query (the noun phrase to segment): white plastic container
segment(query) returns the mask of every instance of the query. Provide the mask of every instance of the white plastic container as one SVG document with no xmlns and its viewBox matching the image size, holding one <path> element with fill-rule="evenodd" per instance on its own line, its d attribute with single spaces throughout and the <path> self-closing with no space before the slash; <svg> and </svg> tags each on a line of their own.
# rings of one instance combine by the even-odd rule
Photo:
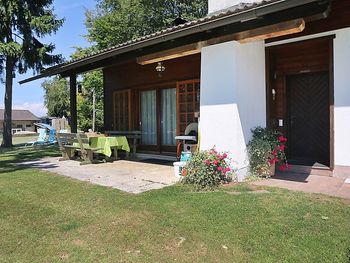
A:
<svg viewBox="0 0 350 263">
<path fill-rule="evenodd" d="M 186 164 L 186 162 L 175 162 L 173 163 L 174 169 L 174 173 L 175 177 L 180 178 L 182 178 L 182 173 L 181 173 L 183 168 Z"/>
</svg>

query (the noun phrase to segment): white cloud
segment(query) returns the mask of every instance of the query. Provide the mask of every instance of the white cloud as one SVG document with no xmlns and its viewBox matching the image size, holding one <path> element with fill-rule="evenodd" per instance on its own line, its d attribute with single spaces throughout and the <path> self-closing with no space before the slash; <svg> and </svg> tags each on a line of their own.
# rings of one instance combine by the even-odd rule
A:
<svg viewBox="0 0 350 263">
<path fill-rule="evenodd" d="M 46 116 L 47 114 L 47 109 L 44 105 L 43 103 L 35 103 L 25 102 L 23 103 L 14 103 L 12 107 L 14 109 L 19 109 L 28 110 L 32 112 L 34 114 L 39 117 Z M 0 108 L 4 108 L 4 104 L 0 104 Z"/>
</svg>

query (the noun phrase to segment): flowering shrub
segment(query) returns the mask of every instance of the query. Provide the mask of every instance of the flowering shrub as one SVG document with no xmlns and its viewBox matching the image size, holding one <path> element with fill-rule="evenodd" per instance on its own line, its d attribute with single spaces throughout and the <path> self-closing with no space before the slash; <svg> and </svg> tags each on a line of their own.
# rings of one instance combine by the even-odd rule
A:
<svg viewBox="0 0 350 263">
<path fill-rule="evenodd" d="M 250 172 L 252 175 L 265 176 L 270 176 L 270 167 L 275 164 L 276 164 L 281 171 L 283 171 L 289 168 L 286 158 L 285 151 L 285 144 L 287 141 L 287 139 L 276 131 L 273 131 L 266 128 L 258 127 L 252 130 L 252 140 L 248 144 L 248 152 L 250 164 Z"/>
<path fill-rule="evenodd" d="M 188 184 L 194 185 L 198 189 L 206 189 L 204 188 L 212 189 L 217 186 L 221 183 L 225 183 L 231 181 L 232 170 L 229 166 L 230 162 L 227 153 L 221 153 L 216 151 L 213 147 L 213 149 L 206 151 L 201 151 L 197 153 L 194 153 L 190 161 L 188 161 L 183 170 L 183 183 Z"/>
</svg>

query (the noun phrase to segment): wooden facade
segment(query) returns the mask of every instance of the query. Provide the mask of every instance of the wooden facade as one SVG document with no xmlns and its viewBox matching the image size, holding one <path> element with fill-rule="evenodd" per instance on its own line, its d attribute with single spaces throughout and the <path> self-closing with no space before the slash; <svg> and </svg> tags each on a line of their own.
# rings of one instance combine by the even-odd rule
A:
<svg viewBox="0 0 350 263">
<path fill-rule="evenodd" d="M 333 64 L 333 43 L 335 35 L 331 31 L 350 27 L 350 0 L 333 0 L 327 18 L 313 21 L 307 21 L 304 31 L 293 35 L 270 39 L 267 43 L 284 40 L 291 43 L 266 47 L 266 83 L 267 105 L 267 123 L 269 127 L 276 129 L 287 135 L 290 139 L 287 153 L 292 160 L 296 154 L 301 156 L 307 152 L 308 143 L 315 142 L 312 147 L 319 152 L 318 162 L 327 167 L 334 168 L 334 87 Z M 293 125 L 295 114 L 304 119 L 303 130 L 297 142 L 293 142 L 293 135 L 295 131 Z M 308 40 L 293 42 L 297 37 L 305 37 L 327 32 L 325 37 L 312 38 Z M 303 114 L 299 111 L 304 108 L 303 103 L 310 110 Z M 303 94 L 297 90 L 304 85 Z M 293 105 L 297 105 L 299 112 L 293 110 Z M 296 164 L 311 165 L 300 161 Z M 272 89 L 276 94 L 273 99 Z M 299 81 L 299 87 L 295 83 Z M 300 143 L 300 149 L 296 150 Z M 306 117 L 309 115 L 314 117 Z"/>
<path fill-rule="evenodd" d="M 157 153 L 164 152 L 175 152 L 176 146 L 169 147 L 161 144 L 160 130 L 161 128 L 160 95 L 162 90 L 167 89 L 177 89 L 177 93 L 185 84 L 190 83 L 194 85 L 199 89 L 200 66 L 200 55 L 196 54 L 164 62 L 165 70 L 160 78 L 155 68 L 157 64 L 142 65 L 138 64 L 134 61 L 104 69 L 105 115 L 105 130 L 141 130 L 141 118 L 140 114 L 141 110 L 141 101 L 140 94 L 145 91 L 155 91 L 157 98 L 155 102 L 157 110 L 157 145 L 141 145 L 140 149 Z M 178 115 L 176 121 L 177 131 L 178 135 L 182 131 L 181 126 L 186 125 L 186 121 L 195 121 L 194 116 L 194 106 L 199 112 L 199 100 L 184 110 L 183 107 L 185 101 L 180 103 L 180 95 L 176 97 L 176 111 Z M 180 116 L 186 115 L 185 122 L 180 123 Z M 198 96 L 194 93 L 188 95 L 197 100 Z M 183 97 L 187 101 L 189 97 Z"/>
</svg>

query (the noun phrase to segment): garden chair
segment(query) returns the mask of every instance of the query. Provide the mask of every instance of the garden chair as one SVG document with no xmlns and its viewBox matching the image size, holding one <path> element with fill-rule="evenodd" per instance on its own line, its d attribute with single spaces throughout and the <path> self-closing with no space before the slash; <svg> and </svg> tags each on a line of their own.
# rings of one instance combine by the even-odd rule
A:
<svg viewBox="0 0 350 263">
<path fill-rule="evenodd" d="M 40 145 L 44 145 L 47 141 L 47 133 L 46 129 L 41 128 L 39 129 L 38 130 L 39 135 L 36 141 L 27 142 L 25 145 L 25 147 L 29 146 L 33 147 L 31 146 Z"/>
</svg>

